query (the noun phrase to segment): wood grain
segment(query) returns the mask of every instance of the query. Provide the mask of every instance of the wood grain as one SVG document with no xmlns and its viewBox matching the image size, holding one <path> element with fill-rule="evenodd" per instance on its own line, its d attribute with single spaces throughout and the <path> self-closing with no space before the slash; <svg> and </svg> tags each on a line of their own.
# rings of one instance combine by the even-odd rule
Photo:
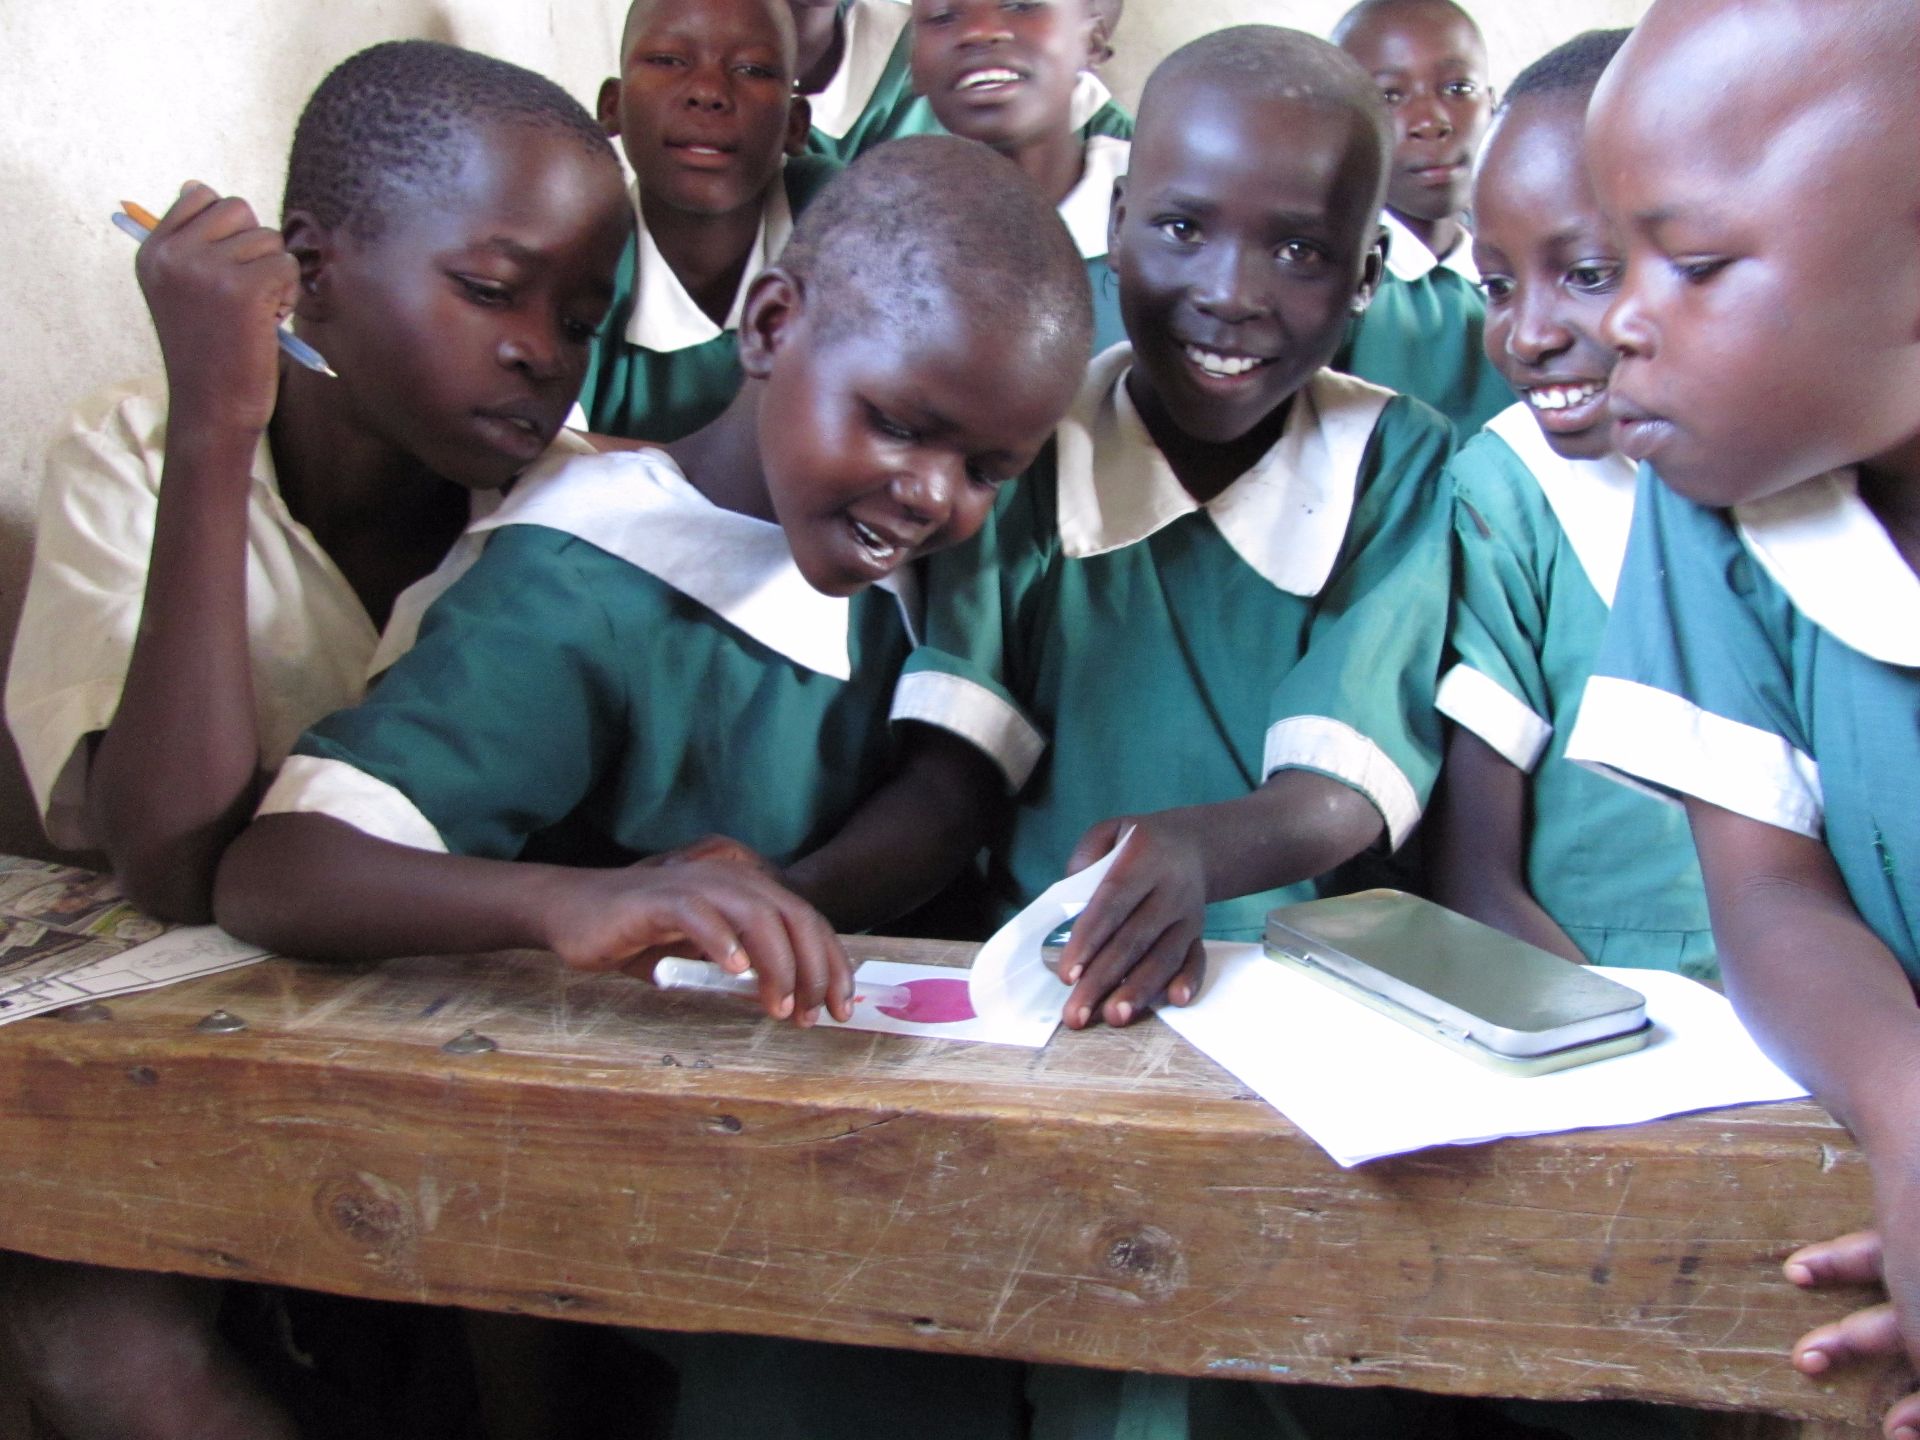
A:
<svg viewBox="0 0 1920 1440">
<path fill-rule="evenodd" d="M 1802 1296 L 1779 1275 L 1779 1258 L 1798 1244 L 1858 1226 L 1870 1214 L 1865 1164 L 1846 1134 L 1810 1103 L 1720 1112 L 1635 1127 L 1429 1151 L 1342 1172 L 1280 1116 L 1159 1023 L 1059 1036 L 1042 1052 L 778 1026 L 743 1003 L 565 972 L 544 955 L 414 959 L 359 969 L 280 961 L 110 1003 L 110 1023 L 31 1020 L 0 1030 L 0 1246 L 51 1256 L 638 1326 L 733 1330 L 1190 1374 L 1560 1398 L 1626 1396 L 1863 1426 L 1900 1387 L 1895 1371 L 1814 1382 L 1790 1370 L 1787 1346 L 1854 1298 Z M 936 942 L 856 940 L 855 954 L 964 964 L 968 949 Z M 469 1028 L 497 1042 L 493 1052 L 456 1058 L 440 1047 Z M 248 1021 L 238 1034 L 200 1034 L 193 1024 L 218 1007 Z"/>
</svg>

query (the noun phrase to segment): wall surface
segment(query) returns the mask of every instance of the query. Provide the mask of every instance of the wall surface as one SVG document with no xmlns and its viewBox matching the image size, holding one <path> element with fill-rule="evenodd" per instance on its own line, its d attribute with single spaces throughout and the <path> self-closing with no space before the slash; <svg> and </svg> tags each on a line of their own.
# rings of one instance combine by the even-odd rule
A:
<svg viewBox="0 0 1920 1440">
<path fill-rule="evenodd" d="M 186 178 L 253 199 L 265 219 L 276 217 L 285 147 L 303 98 L 334 63 L 365 45 L 389 38 L 428 37 L 462 43 L 547 72 L 588 103 L 611 62 L 620 22 L 619 0 L 296 0 L 290 4 L 128 6 L 100 0 L 0 0 L 0 93 L 8 97 L 0 144 L 0 312 L 12 316 L 0 373 L 0 637 L 11 637 L 25 581 L 41 452 L 50 425 L 87 392 L 122 377 L 157 370 L 159 358 L 132 275 L 131 247 L 106 219 L 122 197 L 162 210 Z M 1131 0 L 1108 77 L 1123 97 L 1133 98 L 1152 63 L 1179 43 L 1220 25 L 1262 20 L 1324 32 L 1345 6 L 1341 0 Z M 1497 82 L 1550 45 L 1583 28 L 1633 23 L 1647 0 L 1468 0 L 1489 36 Z M 0 747 L 0 850 L 45 852 L 10 744 Z"/>
</svg>

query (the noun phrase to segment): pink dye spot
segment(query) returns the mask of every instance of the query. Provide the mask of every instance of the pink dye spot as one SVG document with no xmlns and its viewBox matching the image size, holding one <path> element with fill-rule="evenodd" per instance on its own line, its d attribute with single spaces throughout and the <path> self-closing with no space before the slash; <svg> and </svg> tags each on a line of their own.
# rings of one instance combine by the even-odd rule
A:
<svg viewBox="0 0 1920 1440">
<path fill-rule="evenodd" d="M 933 1024 L 958 1022 L 975 1018 L 966 980 L 933 978 L 908 981 L 904 987 L 909 993 L 909 1003 L 902 1007 L 877 1006 L 881 1013 L 902 1021 Z"/>
</svg>

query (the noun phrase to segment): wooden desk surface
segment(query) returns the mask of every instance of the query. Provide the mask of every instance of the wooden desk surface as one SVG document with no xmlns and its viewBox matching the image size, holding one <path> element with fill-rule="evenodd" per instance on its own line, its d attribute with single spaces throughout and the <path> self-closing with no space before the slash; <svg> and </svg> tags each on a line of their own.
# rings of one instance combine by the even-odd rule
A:
<svg viewBox="0 0 1920 1440">
<path fill-rule="evenodd" d="M 1060 1035 L 1042 1052 L 780 1026 L 740 1003 L 563 972 L 549 957 L 522 955 L 332 967 L 283 960 L 105 1004 L 111 1018 L 85 1024 L 44 1017 L 0 1028 L 0 1246 L 64 1258 L 605 1322 L 766 1333 L 1184 1373 L 1554 1397 L 1631 1396 L 1861 1424 L 1898 1388 L 1892 1372 L 1814 1383 L 1786 1362 L 1791 1339 L 1841 1308 L 1797 1293 L 1777 1270 L 1787 1249 L 1867 1221 L 1868 1173 L 1847 1135 L 1810 1103 L 1720 1112 L 1638 1127 L 1437 1150 L 1342 1172 L 1280 1116 L 1160 1023 Z M 853 953 L 962 964 L 965 946 L 861 939 Z M 195 1023 L 220 1008 L 248 1022 L 239 1033 L 203 1033 Z M 441 1047 L 471 1028 L 499 1048 L 461 1057 Z"/>
</svg>

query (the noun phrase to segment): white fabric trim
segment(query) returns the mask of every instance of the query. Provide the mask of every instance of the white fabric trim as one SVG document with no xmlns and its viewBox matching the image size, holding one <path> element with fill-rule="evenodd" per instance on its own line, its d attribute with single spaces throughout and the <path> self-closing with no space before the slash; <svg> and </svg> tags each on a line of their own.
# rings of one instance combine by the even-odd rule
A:
<svg viewBox="0 0 1920 1440">
<path fill-rule="evenodd" d="M 915 671 L 902 676 L 896 687 L 890 718 L 894 721 L 918 721 L 946 729 L 980 749 L 1003 772 L 1010 794 L 1022 789 L 1044 750 L 1047 740 L 1018 710 L 988 688 L 970 679 L 937 671 Z"/>
<path fill-rule="evenodd" d="M 834 139 L 843 139 L 866 111 L 889 60 L 911 18 L 910 6 L 897 0 L 856 0 L 844 13 L 844 50 L 841 64 L 826 87 L 809 97 L 812 127 Z"/>
<path fill-rule="evenodd" d="M 1132 142 L 1110 136 L 1095 135 L 1086 142 L 1082 177 L 1057 208 L 1083 259 L 1096 259 L 1108 255 L 1108 235 L 1111 200 L 1116 179 L 1126 175 Z"/>
<path fill-rule="evenodd" d="M 759 273 L 777 260 L 792 232 L 793 220 L 782 173 L 776 175 L 767 189 L 761 222 L 724 325 L 716 325 L 692 297 L 659 250 L 645 223 L 637 182 L 631 191 L 637 226 L 633 304 L 625 333 L 627 343 L 655 353 L 672 353 L 704 343 L 738 329 L 749 286 Z"/>
<path fill-rule="evenodd" d="M 781 526 L 715 506 L 690 484 L 665 450 L 642 449 L 547 460 L 525 474 L 498 511 L 472 528 L 475 534 L 515 524 L 535 524 L 565 532 L 623 560 L 704 605 L 722 619 L 798 665 L 842 681 L 851 679 L 849 600 L 816 591 L 799 571 Z"/>
<path fill-rule="evenodd" d="M 1615 677 L 1595 676 L 1589 680 L 1566 752 L 1568 758 L 1617 780 L 1643 779 L 1668 791 L 1692 795 L 1727 810 L 1815 839 L 1822 836 L 1823 799 L 1817 762 L 1776 734 L 1714 714 L 1671 692 Z"/>
<path fill-rule="evenodd" d="M 1286 768 L 1309 768 L 1338 778 L 1360 790 L 1381 812 L 1387 828 L 1391 848 L 1398 849 L 1421 817 L 1422 808 L 1415 789 L 1404 773 L 1378 745 L 1353 727 L 1328 717 L 1305 715 L 1279 720 L 1267 731 L 1263 767 L 1264 778 Z"/>
<path fill-rule="evenodd" d="M 1484 672 L 1464 664 L 1455 664 L 1442 679 L 1436 693 L 1435 708 L 1486 743 L 1520 771 L 1531 774 L 1550 739 L 1553 726 Z"/>
<path fill-rule="evenodd" d="M 1388 231 L 1389 243 L 1386 268 L 1396 279 L 1409 282 L 1420 280 L 1436 268 L 1445 268 L 1476 284 L 1480 282 L 1480 274 L 1473 260 L 1471 235 L 1463 232 L 1461 238 L 1445 257 L 1439 257 L 1401 220 L 1383 207 L 1379 221 Z"/>
<path fill-rule="evenodd" d="M 1909 567 L 1876 515 L 1858 493 L 1857 474 L 1849 468 L 1820 476 L 1765 499 L 1736 507 L 1733 512 L 1741 542 L 1804 615 L 1851 648 L 1885 664 L 1920 668 L 1920 577 Z"/>
<path fill-rule="evenodd" d="M 1638 474 L 1635 463 L 1615 451 L 1595 460 L 1571 460 L 1555 453 L 1526 402 L 1520 401 L 1493 418 L 1485 427 L 1508 445 L 1537 482 L 1594 590 L 1608 607 L 1612 606 L 1631 530 Z"/>
<path fill-rule="evenodd" d="M 416 849 L 446 854 L 448 848 L 437 830 L 402 791 L 343 761 L 313 756 L 293 755 L 288 758 L 256 809 L 256 815 L 295 813 L 322 814 L 346 823 L 372 837 Z"/>
<path fill-rule="evenodd" d="M 1109 87 L 1091 70 L 1082 70 L 1077 77 L 1069 108 L 1068 128 L 1077 131 L 1087 125 L 1112 97 Z"/>
<path fill-rule="evenodd" d="M 1055 435 L 1061 538 L 1066 554 L 1080 559 L 1133 545 L 1184 516 L 1203 508 L 1237 555 L 1278 589 L 1301 596 L 1317 595 L 1328 580 L 1346 536 L 1366 448 L 1392 392 L 1347 375 L 1323 369 L 1296 393 L 1281 437 L 1251 469 L 1202 507 L 1178 481 L 1124 389 L 1133 354 L 1124 342 L 1096 357 L 1079 397 Z"/>
</svg>

